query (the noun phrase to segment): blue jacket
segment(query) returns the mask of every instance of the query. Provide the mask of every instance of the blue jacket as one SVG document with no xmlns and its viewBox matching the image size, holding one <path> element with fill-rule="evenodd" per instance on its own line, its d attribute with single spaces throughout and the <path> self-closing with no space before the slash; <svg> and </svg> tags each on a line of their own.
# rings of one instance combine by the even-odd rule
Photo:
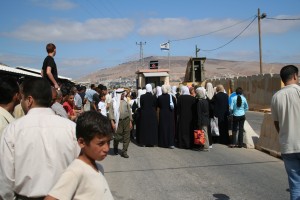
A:
<svg viewBox="0 0 300 200">
<path fill-rule="evenodd" d="M 234 116 L 241 116 L 245 115 L 245 112 L 249 109 L 248 104 L 246 98 L 242 95 L 236 95 L 238 96 L 234 96 L 231 101 L 230 108 L 231 111 Z M 240 107 L 237 107 L 237 97 L 240 96 L 242 100 L 242 103 Z"/>
</svg>

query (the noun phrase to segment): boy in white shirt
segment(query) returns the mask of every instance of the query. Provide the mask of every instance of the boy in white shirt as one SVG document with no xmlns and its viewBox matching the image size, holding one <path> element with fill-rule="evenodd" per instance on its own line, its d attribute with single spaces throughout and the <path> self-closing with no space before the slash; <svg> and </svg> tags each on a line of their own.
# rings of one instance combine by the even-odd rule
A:
<svg viewBox="0 0 300 200">
<path fill-rule="evenodd" d="M 98 110 L 103 116 L 107 117 L 107 103 L 105 103 L 106 97 L 106 95 L 104 94 L 100 94 L 100 102 L 98 104 Z"/>
<path fill-rule="evenodd" d="M 75 159 L 65 171 L 44 200 L 53 200 L 57 199 L 64 200 L 76 199 L 81 200 L 100 200 L 98 199 L 112 200 L 113 198 L 105 177 L 103 175 L 103 167 L 95 161 L 101 161 L 106 157 L 109 151 L 110 141 L 112 137 L 112 129 L 108 119 L 97 112 L 87 111 L 78 117 L 76 128 L 76 135 L 78 143 L 81 148 L 81 152 L 77 159 Z"/>
</svg>

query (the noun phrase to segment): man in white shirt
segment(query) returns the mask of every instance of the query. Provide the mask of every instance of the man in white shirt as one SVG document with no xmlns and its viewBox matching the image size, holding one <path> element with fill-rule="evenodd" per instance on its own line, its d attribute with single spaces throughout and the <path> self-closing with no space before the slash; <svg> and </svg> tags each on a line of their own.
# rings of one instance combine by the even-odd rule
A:
<svg viewBox="0 0 300 200">
<path fill-rule="evenodd" d="M 16 79 L 12 77 L 6 77 L 0 78 L 0 139 L 3 131 L 7 125 L 15 120 L 14 116 L 12 114 L 14 110 L 14 107 L 18 104 L 19 100 L 19 86 Z M 2 185 L 2 184 L 5 180 L 1 170 L 0 171 L 0 178 L 1 188 L 5 189 L 9 189 L 10 188 L 6 185 Z M 6 196 L 0 196 L 0 199 L 6 199 Z"/>
<path fill-rule="evenodd" d="M 62 99 L 62 92 L 60 90 L 56 90 L 56 89 L 52 87 L 52 103 L 51 108 L 55 113 L 56 114 L 62 117 L 69 119 L 68 115 L 62 104 L 61 105 Z"/>
<path fill-rule="evenodd" d="M 79 96 L 78 91 L 76 87 L 75 86 L 71 88 L 71 91 L 74 95 L 74 101 L 75 109 L 77 110 L 81 110 L 82 108 L 82 99 L 80 95 Z"/>
<path fill-rule="evenodd" d="M 40 199 L 44 198 L 67 167 L 78 155 L 80 150 L 76 142 L 75 127 L 75 123 L 69 120 L 56 115 L 50 107 L 52 97 L 50 84 L 47 80 L 39 78 L 26 80 L 23 85 L 21 104 L 26 115 L 19 119 L 9 124 L 3 132 L 0 142 L 0 174 L 2 180 L 0 190 L 0 199 L 10 200 L 15 195 L 17 200 L 23 199 L 34 198 Z"/>
<path fill-rule="evenodd" d="M 290 190 L 290 199 L 293 200 L 300 199 L 300 126 L 299 122 L 300 116 L 300 89 L 298 75 L 298 68 L 293 65 L 287 65 L 281 69 L 280 74 L 281 79 L 285 86 L 280 90 L 274 94 L 272 98 L 271 107 L 272 115 L 274 122 L 274 124 L 279 134 L 279 141 L 281 149 L 281 155 L 284 162 L 288 178 Z"/>
<path fill-rule="evenodd" d="M 7 76 L 0 79 L 0 129 L 0 137 L 1 139 L 2 132 L 7 125 L 13 121 L 14 121 L 14 117 L 12 114 L 14 110 L 14 108 L 19 102 L 19 87 L 18 83 L 16 79 L 12 77 Z"/>
<path fill-rule="evenodd" d="M 102 92 L 101 90 L 102 94 L 106 95 L 105 96 L 105 102 L 107 106 L 108 109 L 110 105 L 112 99 L 111 94 L 109 94 L 106 86 L 103 86 L 102 88 Z"/>
</svg>

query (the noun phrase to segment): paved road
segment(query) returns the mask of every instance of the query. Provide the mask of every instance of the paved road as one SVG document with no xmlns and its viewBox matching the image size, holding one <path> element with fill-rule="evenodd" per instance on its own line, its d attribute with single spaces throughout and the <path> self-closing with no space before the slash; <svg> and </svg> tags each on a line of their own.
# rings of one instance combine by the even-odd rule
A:
<svg viewBox="0 0 300 200">
<path fill-rule="evenodd" d="M 267 154 L 254 149 L 232 149 L 220 144 L 214 144 L 213 149 L 209 152 L 201 152 L 189 150 L 177 149 L 167 149 L 155 147 L 140 147 L 131 142 L 129 149 L 129 159 L 124 159 L 119 156 L 109 155 L 102 163 L 105 170 L 105 176 L 109 184 L 113 195 L 116 200 L 154 200 L 158 199 L 163 200 L 207 200 L 211 199 L 216 200 L 238 200 L 245 199 L 249 200 L 266 199 L 278 200 L 289 199 L 289 193 L 287 192 L 288 184 L 284 166 L 282 161 Z"/>
<path fill-rule="evenodd" d="M 259 135 L 260 135 L 260 131 L 261 125 L 263 121 L 264 113 L 260 112 L 249 111 L 247 112 L 246 113 L 246 119 L 254 131 Z"/>
</svg>

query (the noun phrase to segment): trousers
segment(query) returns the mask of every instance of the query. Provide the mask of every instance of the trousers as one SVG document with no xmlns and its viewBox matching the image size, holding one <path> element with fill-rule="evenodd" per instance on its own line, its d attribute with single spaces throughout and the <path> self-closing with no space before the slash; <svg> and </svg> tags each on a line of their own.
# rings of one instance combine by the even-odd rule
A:
<svg viewBox="0 0 300 200">
<path fill-rule="evenodd" d="M 300 200 L 300 153 L 293 153 L 289 154 L 283 154 L 281 155 L 284 162 L 285 167 L 288 177 L 289 186 L 290 190 L 290 199 L 293 200 Z"/>
<path fill-rule="evenodd" d="M 130 141 L 130 118 L 128 117 L 124 119 L 119 121 L 117 130 L 114 135 L 114 144 L 113 142 L 114 148 L 118 148 L 119 143 L 122 142 L 123 142 L 123 147 L 122 152 L 126 153 L 127 152 Z"/>
<path fill-rule="evenodd" d="M 245 115 L 241 116 L 233 116 L 232 133 L 232 144 L 236 145 L 238 140 L 238 145 L 241 146 L 243 146 L 244 126 L 245 119 Z M 237 128 L 239 129 L 238 132 L 238 138 L 237 135 Z"/>
</svg>

